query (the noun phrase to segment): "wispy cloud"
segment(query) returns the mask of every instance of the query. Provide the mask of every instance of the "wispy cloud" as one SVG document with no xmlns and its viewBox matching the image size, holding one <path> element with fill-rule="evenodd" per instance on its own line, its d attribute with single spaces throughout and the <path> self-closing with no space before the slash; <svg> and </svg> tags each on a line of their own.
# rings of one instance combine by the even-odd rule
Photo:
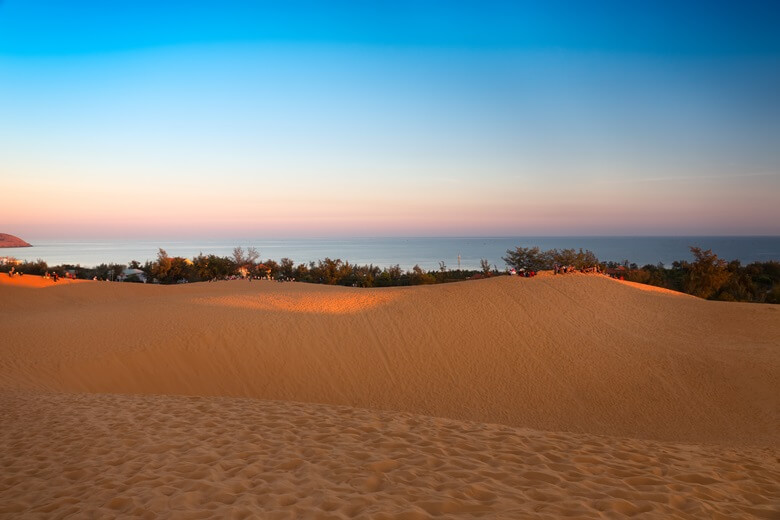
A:
<svg viewBox="0 0 780 520">
<path fill-rule="evenodd" d="M 613 179 L 602 179 L 601 183 L 618 184 L 635 184 L 652 183 L 675 182 L 704 181 L 733 180 L 761 177 L 776 177 L 780 178 L 780 172 L 749 172 L 747 173 L 715 174 L 711 175 L 684 175 L 656 177 L 627 178 Z"/>
</svg>

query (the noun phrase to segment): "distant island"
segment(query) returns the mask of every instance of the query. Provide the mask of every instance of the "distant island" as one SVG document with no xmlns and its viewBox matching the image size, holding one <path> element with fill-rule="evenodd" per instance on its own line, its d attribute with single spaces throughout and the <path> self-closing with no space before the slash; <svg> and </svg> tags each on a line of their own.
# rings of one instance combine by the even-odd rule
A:
<svg viewBox="0 0 780 520">
<path fill-rule="evenodd" d="M 8 234 L 0 233 L 0 248 L 26 247 L 32 247 L 30 244 L 23 240 L 18 237 Z"/>
</svg>

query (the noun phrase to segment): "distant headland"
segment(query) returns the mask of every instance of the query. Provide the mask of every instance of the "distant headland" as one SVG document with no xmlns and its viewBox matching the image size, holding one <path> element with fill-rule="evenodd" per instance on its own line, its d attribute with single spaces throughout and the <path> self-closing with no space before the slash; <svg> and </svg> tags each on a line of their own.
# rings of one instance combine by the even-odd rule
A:
<svg viewBox="0 0 780 520">
<path fill-rule="evenodd" d="M 32 247 L 30 244 L 23 240 L 18 237 L 8 234 L 0 233 L 0 248 L 25 247 Z"/>
</svg>

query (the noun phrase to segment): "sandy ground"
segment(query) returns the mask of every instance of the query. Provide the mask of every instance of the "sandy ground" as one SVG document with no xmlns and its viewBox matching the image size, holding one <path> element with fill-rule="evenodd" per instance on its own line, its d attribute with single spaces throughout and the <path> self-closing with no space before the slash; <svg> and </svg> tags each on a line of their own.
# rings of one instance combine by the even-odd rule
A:
<svg viewBox="0 0 780 520">
<path fill-rule="evenodd" d="M 289 283 L 235 281 L 166 287 L 98 282 L 55 285 L 32 277 L 0 279 L 0 516 L 136 516 L 312 518 L 547 517 L 619 517 L 636 515 L 689 518 L 780 517 L 780 396 L 780 308 L 767 305 L 709 302 L 671 292 L 647 291 L 596 275 L 564 275 L 529 279 L 505 278 L 436 286 L 367 290 Z"/>
</svg>

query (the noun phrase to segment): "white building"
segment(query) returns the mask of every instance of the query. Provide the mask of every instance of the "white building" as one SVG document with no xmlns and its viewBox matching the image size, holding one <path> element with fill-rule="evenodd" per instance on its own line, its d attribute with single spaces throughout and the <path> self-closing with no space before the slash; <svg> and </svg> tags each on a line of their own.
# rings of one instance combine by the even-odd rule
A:
<svg viewBox="0 0 780 520">
<path fill-rule="evenodd" d="M 17 265 L 21 263 L 21 261 L 13 257 L 7 256 L 2 256 L 4 257 L 0 257 L 0 265 Z"/>
</svg>

